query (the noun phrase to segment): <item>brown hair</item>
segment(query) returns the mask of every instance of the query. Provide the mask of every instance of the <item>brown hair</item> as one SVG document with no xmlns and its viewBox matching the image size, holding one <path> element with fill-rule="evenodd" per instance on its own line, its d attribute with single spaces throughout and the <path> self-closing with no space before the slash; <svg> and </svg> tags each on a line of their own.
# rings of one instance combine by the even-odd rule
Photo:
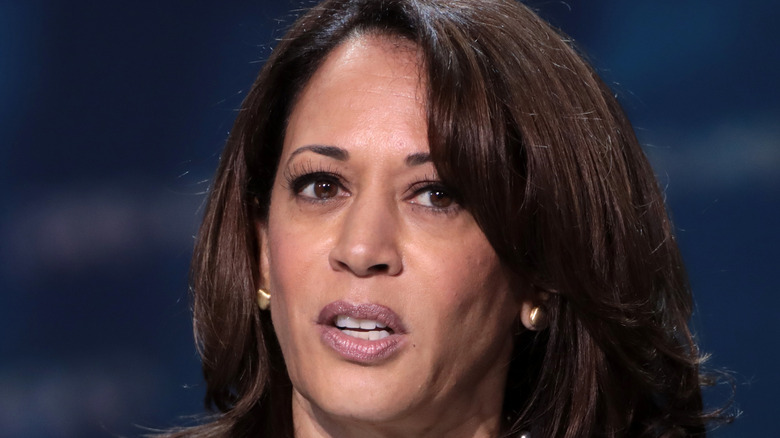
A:
<svg viewBox="0 0 780 438">
<path fill-rule="evenodd" d="M 548 292 L 549 329 L 518 335 L 504 398 L 503 432 L 508 436 L 527 429 L 534 437 L 703 436 L 708 416 L 702 413 L 698 352 L 687 325 L 692 309 L 690 291 L 659 188 L 627 118 L 609 89 L 563 37 L 526 7 L 511 0 L 328 0 L 314 7 L 294 23 L 263 68 L 241 108 L 219 164 L 198 237 L 192 267 L 195 330 L 207 384 L 206 405 L 221 412 L 211 422 L 180 433 L 195 436 L 292 436 L 291 386 L 269 316 L 255 306 L 256 285 L 260 284 L 256 222 L 265 220 L 287 120 L 299 92 L 332 49 L 350 37 L 367 32 L 408 39 L 416 44 L 423 55 L 428 94 L 428 124 L 431 155 L 442 180 L 456 191 L 504 263 L 536 290 Z"/>
</svg>

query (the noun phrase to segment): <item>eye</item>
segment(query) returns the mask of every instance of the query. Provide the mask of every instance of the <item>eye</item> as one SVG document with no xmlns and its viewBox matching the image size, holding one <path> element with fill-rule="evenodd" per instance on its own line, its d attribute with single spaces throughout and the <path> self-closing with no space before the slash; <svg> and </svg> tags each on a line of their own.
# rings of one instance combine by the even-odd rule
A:
<svg viewBox="0 0 780 438">
<path fill-rule="evenodd" d="M 293 185 L 294 192 L 301 197 L 319 201 L 326 200 L 336 197 L 342 194 L 343 188 L 337 177 L 331 175 L 318 173 L 304 175 L 294 180 Z"/>
<path fill-rule="evenodd" d="M 432 186 L 430 187 L 425 187 L 419 190 L 410 201 L 415 204 L 439 210 L 444 210 L 449 209 L 455 205 L 456 203 L 454 199 L 444 188 Z"/>
</svg>

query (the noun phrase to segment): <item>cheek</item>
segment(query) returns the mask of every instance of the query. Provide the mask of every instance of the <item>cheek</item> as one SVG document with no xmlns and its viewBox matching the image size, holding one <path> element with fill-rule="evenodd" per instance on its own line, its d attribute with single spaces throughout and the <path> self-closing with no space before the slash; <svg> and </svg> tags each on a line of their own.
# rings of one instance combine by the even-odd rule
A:
<svg viewBox="0 0 780 438">
<path fill-rule="evenodd" d="M 470 335 L 478 337 L 480 341 L 490 341 L 492 337 L 497 336 L 510 326 L 518 312 L 518 307 L 509 283 L 497 260 L 491 261 L 479 259 L 455 272 L 465 272 L 469 274 L 458 277 L 457 294 L 453 299 L 455 307 L 453 314 L 455 318 L 454 324 L 459 326 Z"/>
<path fill-rule="evenodd" d="M 301 271 L 306 262 L 307 251 L 303 250 L 306 244 L 300 233 L 295 233 L 290 226 L 277 212 L 272 210 L 270 217 L 267 237 L 268 271 L 268 282 L 272 294 L 271 307 L 271 314 L 275 330 L 283 349 L 288 345 L 291 345 L 292 329 L 296 321 L 296 311 L 299 307 L 299 303 L 305 301 L 296 291 L 306 290 L 305 276 L 301 275 Z"/>
<path fill-rule="evenodd" d="M 290 226 L 283 223 L 271 223 L 269 235 L 269 256 L 268 260 L 269 270 L 269 285 L 277 299 L 274 311 L 287 313 L 296 307 L 296 301 L 303 300 L 300 296 L 302 291 L 311 290 L 306 282 L 310 280 L 311 275 L 307 275 L 312 269 L 313 262 L 316 257 L 311 242 L 306 239 L 306 233 L 295 232 Z"/>
<path fill-rule="evenodd" d="M 311 352 L 312 342 L 310 330 L 313 323 L 311 315 L 316 315 L 315 311 L 309 307 L 315 300 L 312 296 L 312 291 L 316 291 L 311 284 L 312 275 L 305 273 L 311 269 L 312 252 L 305 239 L 299 234 L 291 232 L 288 226 L 278 224 L 274 227 L 272 223 L 269 235 L 269 286 L 273 292 L 271 304 L 271 315 L 273 324 L 287 367 L 290 378 L 299 385 L 310 372 L 306 370 L 306 363 L 303 359 Z"/>
<path fill-rule="evenodd" d="M 326 292 L 321 283 L 328 268 L 328 250 L 330 231 L 321 226 L 313 226 L 293 220 L 294 214 L 281 202 L 273 206 L 269 218 L 268 235 L 268 281 L 273 295 L 271 304 L 274 323 L 280 338 L 291 335 L 285 333 L 311 324 L 313 316 L 319 314 L 319 309 L 315 308 L 321 294 Z"/>
<path fill-rule="evenodd" d="M 450 256 L 437 258 L 438 263 L 427 264 L 425 295 L 414 307 L 416 311 L 415 320 L 420 323 L 419 351 L 421 362 L 428 364 L 430 383 L 438 392 L 447 393 L 466 387 L 483 385 L 485 381 L 500 382 L 505 377 L 506 367 L 511 355 L 515 322 L 519 311 L 510 282 L 491 246 L 479 239 L 475 239 L 451 249 Z"/>
<path fill-rule="evenodd" d="M 435 316 L 440 322 L 437 337 L 443 336 L 460 345 L 467 339 L 480 344 L 501 342 L 507 332 L 511 335 L 511 327 L 519 311 L 519 305 L 510 276 L 502 266 L 495 252 L 481 233 L 471 238 L 463 238 L 442 252 L 443 256 L 431 259 L 424 269 L 428 273 L 429 289 L 437 292 L 428 296 L 427 310 L 440 309 L 440 314 Z"/>
<path fill-rule="evenodd" d="M 280 189 L 275 189 L 269 219 L 268 245 L 269 263 L 269 275 L 272 287 L 278 292 L 287 294 L 293 291 L 301 290 L 299 286 L 312 277 L 312 271 L 321 259 L 323 252 L 322 248 L 327 236 L 322 226 L 313 226 L 296 220 L 296 208 L 284 199 Z"/>
</svg>

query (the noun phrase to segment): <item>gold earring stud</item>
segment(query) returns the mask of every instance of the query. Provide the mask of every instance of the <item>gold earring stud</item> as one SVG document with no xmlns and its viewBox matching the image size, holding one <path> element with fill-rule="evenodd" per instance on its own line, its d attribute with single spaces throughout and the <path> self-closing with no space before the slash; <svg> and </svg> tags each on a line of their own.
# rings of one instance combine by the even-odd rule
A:
<svg viewBox="0 0 780 438">
<path fill-rule="evenodd" d="M 530 329 L 538 331 L 546 328 L 547 324 L 547 313 L 545 308 L 541 305 L 537 305 L 532 308 L 529 315 L 530 325 L 531 325 Z"/>
<path fill-rule="evenodd" d="M 267 310 L 270 305 L 271 296 L 269 292 L 261 288 L 257 292 L 257 303 L 258 307 L 262 310 Z"/>
</svg>

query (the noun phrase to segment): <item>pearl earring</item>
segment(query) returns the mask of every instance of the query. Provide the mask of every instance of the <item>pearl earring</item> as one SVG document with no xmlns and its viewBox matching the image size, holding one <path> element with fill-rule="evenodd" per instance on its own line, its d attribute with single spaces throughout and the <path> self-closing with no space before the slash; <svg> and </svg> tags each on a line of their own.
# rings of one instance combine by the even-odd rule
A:
<svg viewBox="0 0 780 438">
<path fill-rule="evenodd" d="M 262 310 L 267 310 L 270 305 L 271 296 L 269 292 L 261 288 L 257 292 L 257 301 L 258 307 Z"/>
<path fill-rule="evenodd" d="M 536 331 L 545 329 L 547 326 L 547 311 L 543 305 L 535 305 L 531 310 L 529 315 L 530 325 L 530 329 Z"/>
</svg>

